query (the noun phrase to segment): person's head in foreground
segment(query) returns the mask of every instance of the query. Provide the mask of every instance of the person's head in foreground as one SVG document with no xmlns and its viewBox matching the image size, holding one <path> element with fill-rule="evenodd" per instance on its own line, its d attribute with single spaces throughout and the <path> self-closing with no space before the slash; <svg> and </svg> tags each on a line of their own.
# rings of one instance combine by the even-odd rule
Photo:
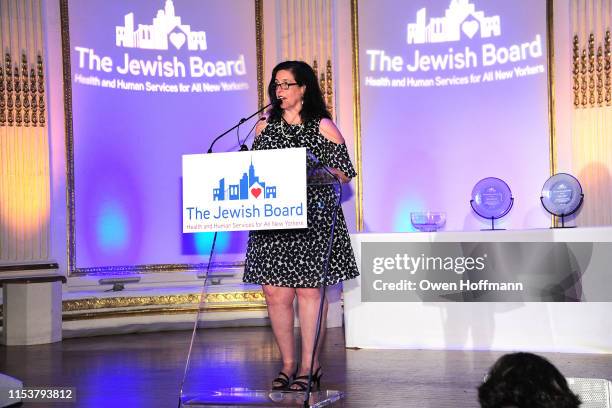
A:
<svg viewBox="0 0 612 408">
<path fill-rule="evenodd" d="M 565 378 L 554 365 L 544 358 L 534 354 L 521 352 L 503 355 L 491 368 L 485 381 L 478 389 L 479 402 L 482 408 L 577 408 L 581 404 L 580 400 L 569 388 Z"/>
</svg>

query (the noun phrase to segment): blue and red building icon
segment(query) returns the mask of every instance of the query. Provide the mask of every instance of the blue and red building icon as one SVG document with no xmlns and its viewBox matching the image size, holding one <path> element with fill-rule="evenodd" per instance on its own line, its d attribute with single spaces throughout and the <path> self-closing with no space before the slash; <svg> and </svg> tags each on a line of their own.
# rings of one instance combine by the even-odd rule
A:
<svg viewBox="0 0 612 408">
<path fill-rule="evenodd" d="M 244 172 L 238 184 L 233 184 L 226 187 L 225 178 L 219 179 L 219 186 L 213 189 L 213 201 L 237 200 L 262 199 L 276 198 L 276 186 L 269 186 L 256 175 L 254 166 L 251 160 L 248 172 Z"/>
</svg>

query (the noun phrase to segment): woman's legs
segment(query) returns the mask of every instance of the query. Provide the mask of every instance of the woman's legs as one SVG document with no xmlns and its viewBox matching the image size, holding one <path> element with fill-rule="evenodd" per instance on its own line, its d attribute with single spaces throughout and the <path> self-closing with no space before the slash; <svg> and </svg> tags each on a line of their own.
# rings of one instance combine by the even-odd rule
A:
<svg viewBox="0 0 612 408">
<path fill-rule="evenodd" d="M 268 311 L 274 335 L 282 357 L 283 363 L 282 371 L 290 376 L 294 373 L 296 363 L 294 329 L 294 314 L 293 303 L 295 296 L 295 288 L 281 287 L 267 285 L 263 285 L 263 289 L 266 299 Z"/>
<path fill-rule="evenodd" d="M 316 325 L 318 316 L 321 297 L 321 292 L 320 288 L 297 288 L 296 291 L 298 299 L 302 349 L 301 354 L 301 361 L 298 375 L 305 375 L 309 373 L 316 332 Z M 328 304 L 326 297 L 324 306 L 321 324 L 321 331 L 314 361 L 314 372 L 319 366 L 319 352 L 325 333 Z"/>
</svg>

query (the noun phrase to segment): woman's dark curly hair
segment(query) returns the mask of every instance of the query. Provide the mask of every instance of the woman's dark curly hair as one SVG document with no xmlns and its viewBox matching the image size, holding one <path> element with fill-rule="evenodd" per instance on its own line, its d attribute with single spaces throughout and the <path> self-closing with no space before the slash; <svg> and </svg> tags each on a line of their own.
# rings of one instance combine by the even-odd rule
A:
<svg viewBox="0 0 612 408">
<path fill-rule="evenodd" d="M 565 378 L 554 365 L 544 358 L 534 354 L 521 352 L 502 356 L 491 368 L 487 379 L 478 389 L 479 402 L 482 408 L 500 408 L 505 407 L 528 408 L 577 408 L 581 404 L 580 400 L 569 388 Z"/>
<path fill-rule="evenodd" d="M 300 86 L 306 85 L 304 96 L 302 109 L 300 115 L 303 124 L 304 123 L 314 118 L 332 118 L 327 108 L 314 71 L 308 64 L 302 61 L 284 61 L 274 67 L 268 87 L 268 93 L 270 100 L 273 104 L 271 109 L 268 112 L 268 121 L 280 121 L 282 114 L 282 110 L 276 96 L 275 78 L 278 71 L 283 70 L 288 70 L 293 74 L 296 83 Z"/>
</svg>

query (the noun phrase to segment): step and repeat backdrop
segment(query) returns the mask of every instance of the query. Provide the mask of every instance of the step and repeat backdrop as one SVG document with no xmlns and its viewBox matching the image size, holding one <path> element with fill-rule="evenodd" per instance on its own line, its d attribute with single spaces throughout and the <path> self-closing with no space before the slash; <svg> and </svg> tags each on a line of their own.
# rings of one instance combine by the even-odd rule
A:
<svg viewBox="0 0 612 408">
<path fill-rule="evenodd" d="M 240 0 L 126 0 L 91 1 L 67 0 L 69 37 L 70 78 L 72 89 L 73 200 L 74 222 L 72 230 L 77 269 L 99 268 L 112 270 L 115 266 L 200 263 L 209 255 L 212 233 L 183 234 L 182 229 L 181 158 L 183 154 L 205 153 L 215 137 L 257 109 L 257 90 L 255 16 L 255 2 Z M 221 233 L 217 241 L 217 250 L 230 260 L 242 258 L 247 237 L 246 233 Z M 214 146 L 216 151 L 236 150 L 239 142 L 233 133 Z M 243 125 L 240 137 L 244 138 L 253 123 Z"/>
<path fill-rule="evenodd" d="M 500 178 L 508 183 L 515 199 L 514 208 L 498 225 L 502 228 L 548 227 L 550 219 L 541 207 L 539 200 L 542 185 L 549 176 L 549 148 L 546 2 L 489 0 L 425 0 L 415 1 L 383 0 L 379 1 L 359 0 L 358 7 L 360 81 L 361 97 L 363 203 L 365 232 L 411 231 L 410 211 L 441 211 L 447 213 L 446 230 L 469 230 L 485 228 L 488 224 L 473 213 L 469 203 L 472 187 L 481 179 L 491 176 Z"/>
</svg>

